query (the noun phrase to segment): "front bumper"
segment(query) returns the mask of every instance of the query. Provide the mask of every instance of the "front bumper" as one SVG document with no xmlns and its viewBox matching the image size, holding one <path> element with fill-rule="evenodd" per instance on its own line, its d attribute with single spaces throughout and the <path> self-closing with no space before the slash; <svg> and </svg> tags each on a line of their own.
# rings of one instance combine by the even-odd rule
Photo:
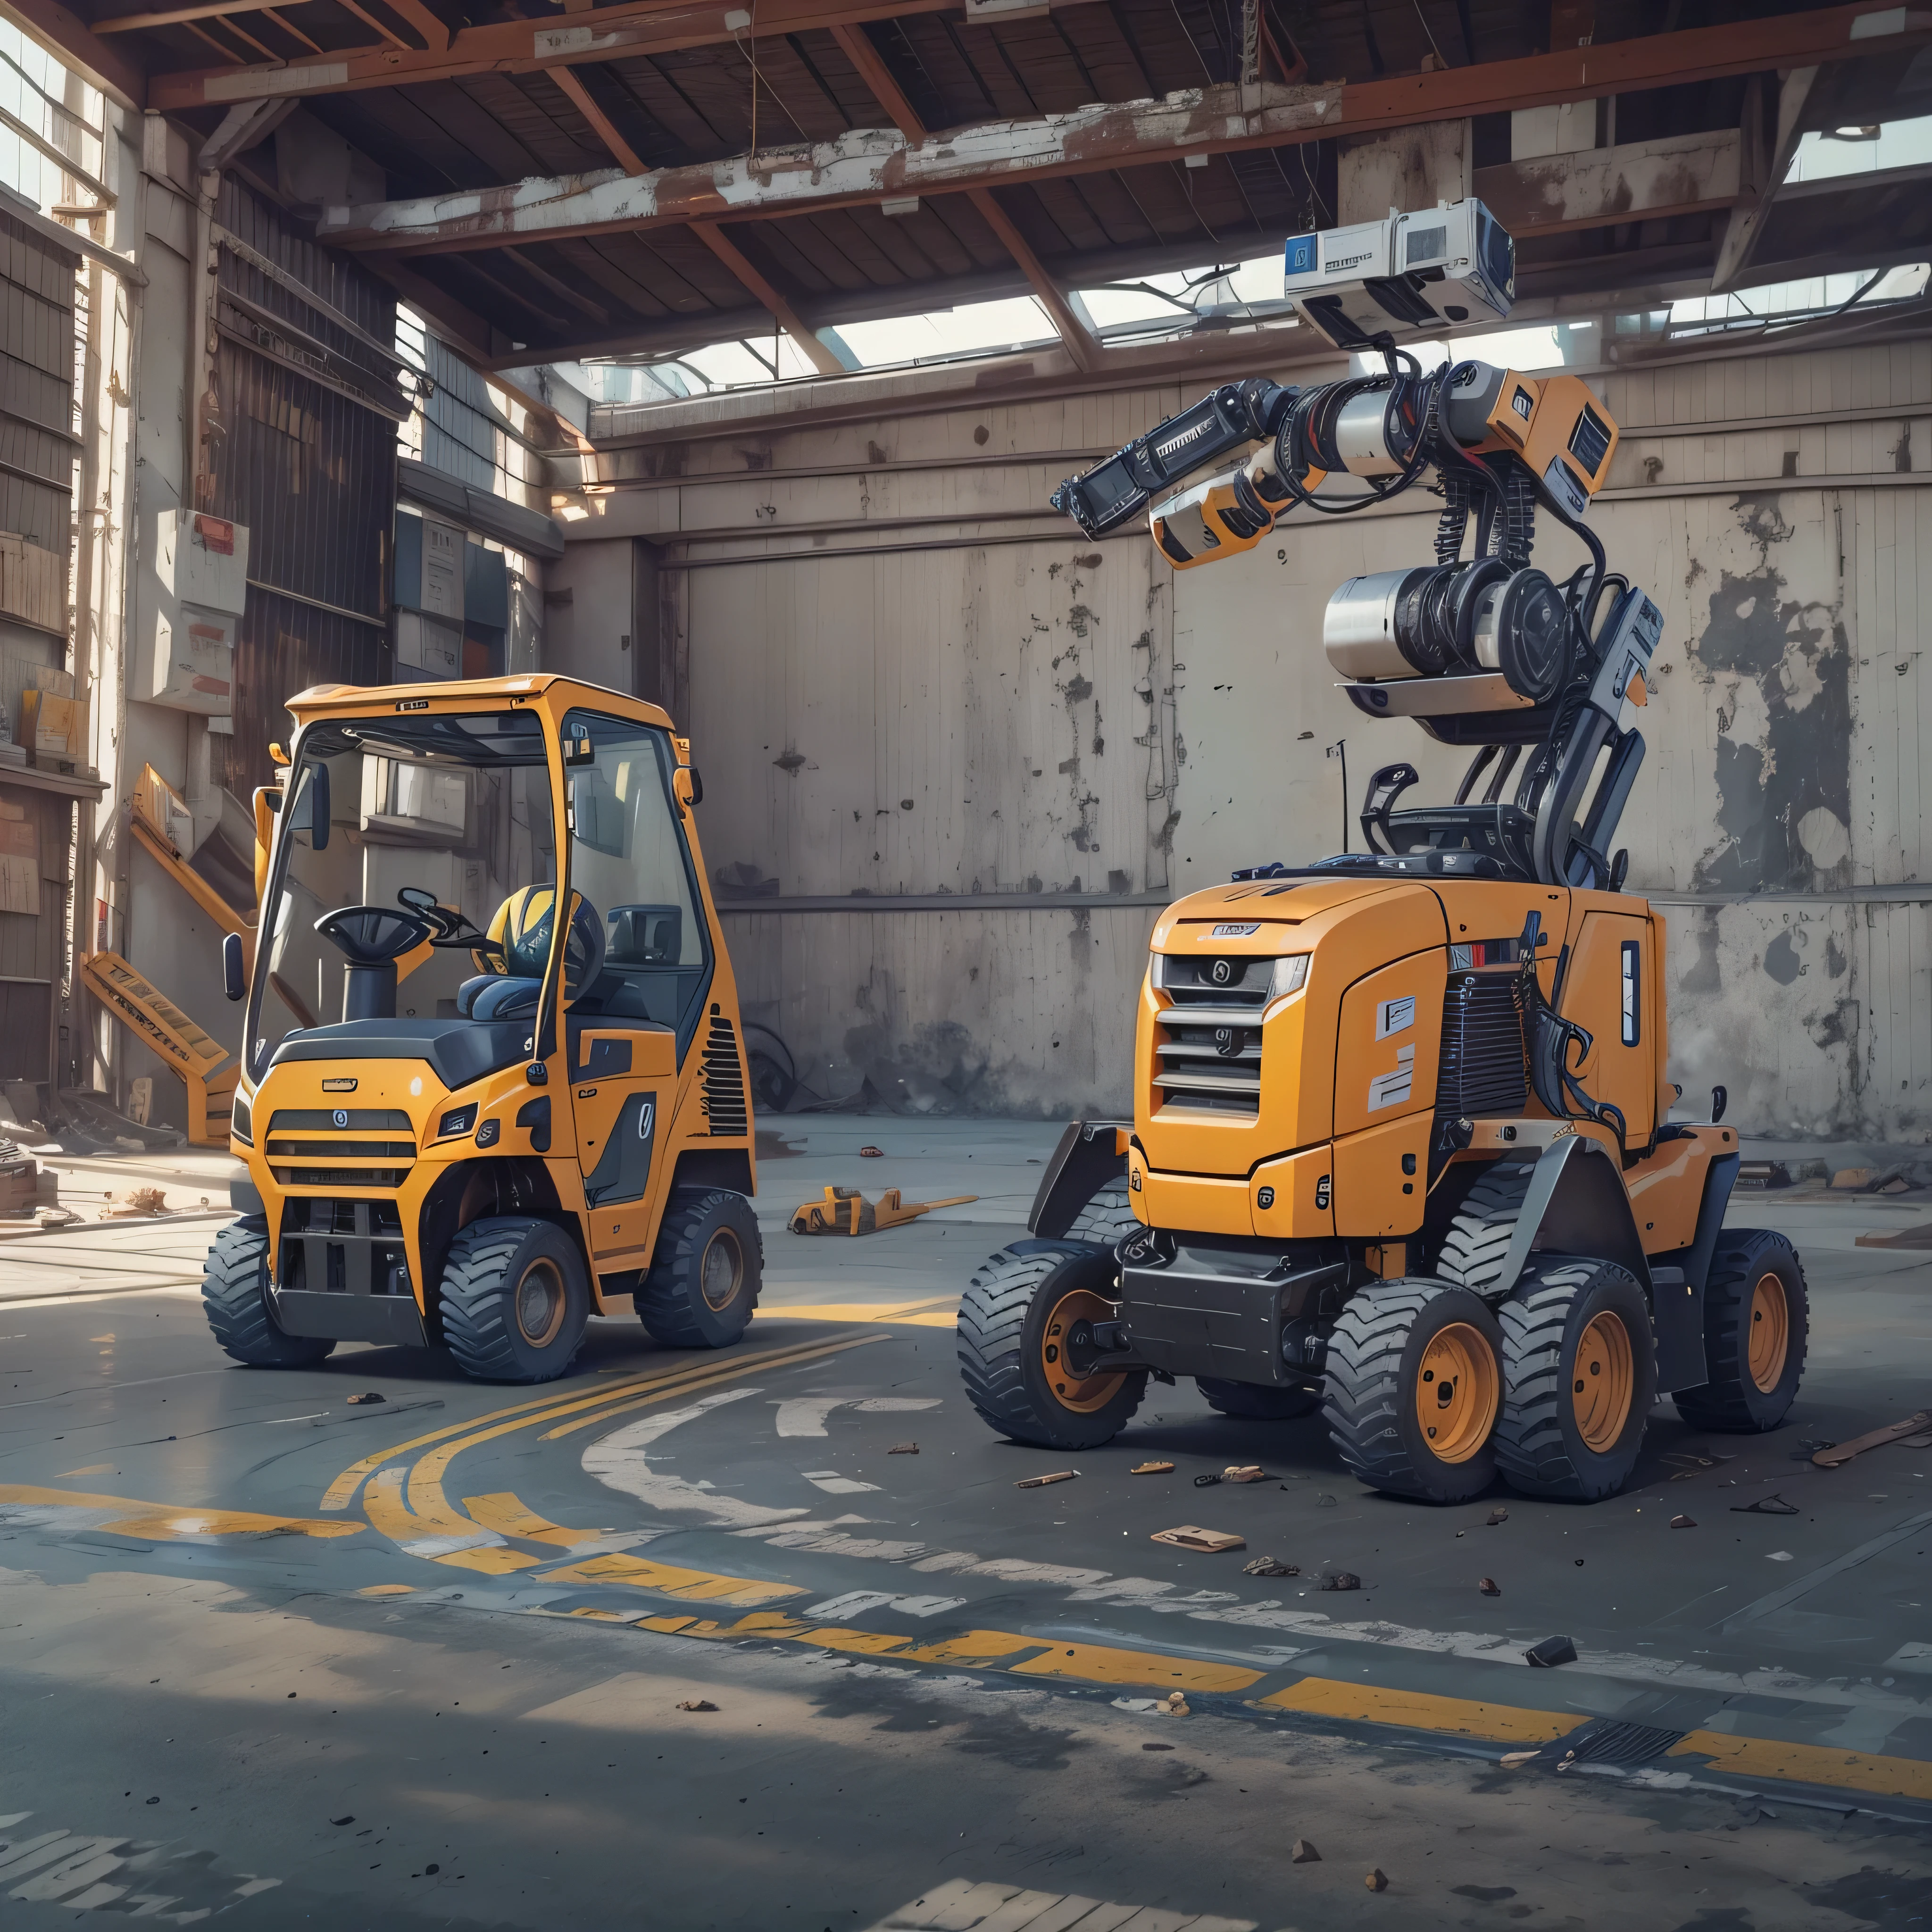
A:
<svg viewBox="0 0 1932 1932">
<path fill-rule="evenodd" d="M 1168 1260 L 1153 1266 L 1124 1262 L 1120 1274 L 1121 1312 L 1135 1360 L 1172 1376 L 1214 1378 L 1272 1386 L 1300 1385 L 1310 1372 L 1297 1347 L 1285 1352 L 1284 1340 L 1295 1345 L 1330 1300 L 1338 1307 L 1350 1273 L 1346 1253 L 1339 1242 L 1311 1242 L 1273 1245 L 1180 1237 Z"/>
</svg>

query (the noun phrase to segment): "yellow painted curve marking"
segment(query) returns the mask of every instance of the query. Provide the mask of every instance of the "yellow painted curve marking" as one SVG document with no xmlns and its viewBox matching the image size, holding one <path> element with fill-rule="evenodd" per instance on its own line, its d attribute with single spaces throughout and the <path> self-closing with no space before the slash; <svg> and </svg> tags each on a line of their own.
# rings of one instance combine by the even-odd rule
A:
<svg viewBox="0 0 1932 1932">
<path fill-rule="evenodd" d="M 322 1539 L 358 1534 L 364 1525 L 263 1514 L 220 1508 L 204 1508 L 25 1485 L 0 1485 L 0 1504 L 49 1504 L 127 1512 L 123 1517 L 99 1526 L 115 1534 L 163 1540 L 194 1535 L 256 1535 L 293 1533 Z"/>
<path fill-rule="evenodd" d="M 820 1344 L 797 1344 L 789 1348 L 760 1350 L 750 1354 L 679 1365 L 676 1369 L 652 1376 L 641 1376 L 608 1384 L 592 1393 L 580 1384 L 444 1426 L 358 1460 L 337 1477 L 324 1494 L 320 1507 L 328 1510 L 346 1509 L 364 1481 L 384 1466 L 410 1454 L 507 1418 L 521 1417 L 526 1424 L 548 1418 L 539 1411 L 560 1414 L 615 1400 L 638 1391 L 678 1388 L 729 1371 L 742 1361 L 782 1364 L 800 1348 L 824 1346 Z"/>
<path fill-rule="evenodd" d="M 1258 1700 L 1260 1706 L 1298 1711 L 1304 1714 L 1380 1724 L 1501 1742 L 1541 1744 L 1564 1736 L 1590 1721 L 1584 1715 L 1552 1712 L 1311 1677 Z"/>
<path fill-rule="evenodd" d="M 544 1582 L 626 1585 L 689 1600 L 720 1601 L 748 1607 L 810 1593 L 802 1587 L 724 1575 L 653 1562 L 626 1553 L 611 1552 L 547 1572 Z"/>
<path fill-rule="evenodd" d="M 1754 1778 L 1766 1778 L 1922 1800 L 1932 1798 L 1932 1763 L 1828 1747 L 1791 1743 L 1694 1730 L 1671 1748 L 1668 1756 L 1703 1756 L 1716 1768 Z"/>
<path fill-rule="evenodd" d="M 554 1441 L 632 1410 L 667 1400 L 669 1395 L 686 1393 L 754 1371 L 749 1366 L 724 1366 L 700 1376 L 694 1375 L 674 1390 L 618 1400 L 598 1413 L 585 1415 L 547 1431 L 539 1439 L 544 1442 Z M 820 1343 L 795 1345 L 788 1349 L 765 1352 L 757 1358 L 758 1367 L 783 1367 L 794 1366 L 871 1344 L 882 1337 L 861 1336 Z"/>
<path fill-rule="evenodd" d="M 509 1536 L 571 1548 L 582 1543 L 597 1540 L 602 1532 L 590 1529 L 574 1530 L 556 1524 L 531 1510 L 513 1492 L 501 1492 L 463 1498 L 463 1509 L 471 1519 L 484 1527 Z"/>
</svg>

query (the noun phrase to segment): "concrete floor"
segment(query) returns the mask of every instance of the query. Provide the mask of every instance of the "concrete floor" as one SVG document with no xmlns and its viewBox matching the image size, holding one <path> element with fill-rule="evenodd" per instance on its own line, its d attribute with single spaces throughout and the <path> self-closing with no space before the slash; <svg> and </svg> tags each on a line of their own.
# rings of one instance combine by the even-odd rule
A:
<svg viewBox="0 0 1932 1932">
<path fill-rule="evenodd" d="M 1318 1424 L 1240 1424 L 1157 1384 L 1130 1430 L 1102 1450 L 1056 1459 L 995 1438 L 964 1404 L 952 1358 L 950 1307 L 972 1266 L 1021 1226 L 1054 1130 L 1044 1124 L 826 1117 L 781 1120 L 760 1162 L 766 1293 L 746 1343 L 719 1357 L 658 1350 L 626 1314 L 597 1322 L 574 1375 L 538 1392 L 469 1384 L 436 1357 L 346 1346 L 316 1371 L 249 1372 L 216 1353 L 188 1281 L 215 1221 L 103 1225 L 0 1248 L 0 1892 L 10 1926 L 93 1910 L 346 1926 L 940 1927 L 1483 1926 L 1504 1921 L 1664 1931 L 1932 1924 L 1931 1451 L 1882 1448 L 1833 1473 L 1811 1467 L 1800 1441 L 1846 1438 L 1922 1406 L 1932 1359 L 1926 1256 L 1856 1247 L 1857 1233 L 1932 1219 L 1932 1202 L 1741 1198 L 1732 1221 L 1785 1228 L 1804 1253 L 1814 1297 L 1812 1366 L 1790 1424 L 1764 1439 L 1709 1438 L 1658 1410 L 1637 1484 L 1594 1509 L 1494 1497 L 1439 1511 L 1370 1496 L 1340 1472 Z M 829 1182 L 981 1199 L 864 1241 L 790 1237 L 785 1216 Z M 1190 1556 L 1147 1540 L 1181 1522 L 1239 1532 L 1244 1553 Z M 1558 1631 L 1574 1638 L 1577 1664 L 1532 1671 L 1525 1647 Z M 1271 1480 L 1196 1489 L 1193 1476 L 1251 1461 Z M 1244 1574 L 1258 1555 L 1299 1566 L 1288 1579 Z M 1359 1594 L 1316 1587 L 1336 1568 L 1361 1576 Z M 1018 1490 L 1019 1478 L 1071 1466 L 1074 1480 Z M 1780 1493 L 1797 1516 L 1737 1513 Z"/>
</svg>

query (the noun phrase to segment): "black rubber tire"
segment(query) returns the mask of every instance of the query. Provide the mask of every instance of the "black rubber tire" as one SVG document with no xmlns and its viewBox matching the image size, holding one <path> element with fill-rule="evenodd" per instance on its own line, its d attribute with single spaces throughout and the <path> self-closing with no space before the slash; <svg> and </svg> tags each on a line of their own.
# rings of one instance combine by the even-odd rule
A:
<svg viewBox="0 0 1932 1932">
<path fill-rule="evenodd" d="M 1694 1426 L 1727 1434 L 1762 1432 L 1780 1426 L 1794 1401 L 1805 1365 L 1808 1346 L 1808 1293 L 1801 1261 L 1784 1235 L 1762 1230 L 1730 1230 L 1720 1234 L 1706 1291 L 1706 1346 L 1710 1382 L 1699 1388 L 1676 1391 L 1672 1399 L 1682 1418 Z M 1771 1390 L 1760 1390 L 1749 1369 L 1750 1321 L 1755 1284 L 1768 1271 L 1777 1272 L 1784 1291 L 1790 1326 L 1783 1374 Z"/>
<path fill-rule="evenodd" d="M 315 1366 L 327 1358 L 337 1346 L 333 1340 L 288 1336 L 275 1324 L 267 1297 L 268 1237 L 266 1220 L 260 1216 L 248 1216 L 231 1222 L 219 1232 L 204 1263 L 202 1298 L 208 1324 L 219 1346 L 236 1360 L 250 1366 L 297 1368 Z"/>
<path fill-rule="evenodd" d="M 1493 1436 L 1465 1462 L 1448 1462 L 1436 1454 L 1424 1432 L 1413 1393 L 1427 1342 L 1441 1329 L 1456 1322 L 1475 1328 L 1501 1358 L 1501 1335 L 1496 1316 L 1480 1296 L 1461 1286 L 1423 1278 L 1402 1278 L 1360 1290 L 1344 1306 L 1330 1340 L 1326 1360 L 1325 1413 L 1331 1437 L 1350 1472 L 1370 1488 L 1441 1504 L 1469 1501 L 1491 1486 L 1496 1472 Z"/>
<path fill-rule="evenodd" d="M 966 1391 L 974 1408 L 995 1432 L 1018 1442 L 1060 1450 L 1084 1450 L 1108 1442 L 1130 1420 L 1144 1396 L 1146 1372 L 1126 1372 L 1109 1401 L 1090 1412 L 1070 1408 L 1058 1400 L 1041 1355 L 1046 1318 L 1065 1295 L 1082 1289 L 1112 1303 L 1116 1297 L 1114 1263 L 1106 1249 L 1096 1246 L 1083 1250 L 1055 1249 L 1022 1254 L 999 1250 L 975 1274 L 959 1304 L 956 1349 Z"/>
<path fill-rule="evenodd" d="M 754 1211 L 745 1196 L 729 1190 L 677 1190 L 671 1196 L 662 1222 L 652 1268 L 634 1295 L 638 1314 L 652 1338 L 669 1347 L 721 1348 L 740 1340 L 756 1310 L 762 1286 L 763 1243 Z M 715 1250 L 734 1270 L 728 1298 L 720 1303 L 708 1300 L 702 1283 Z"/>
<path fill-rule="evenodd" d="M 1451 1222 L 1436 1263 L 1436 1273 L 1442 1278 L 1483 1292 L 1498 1279 L 1534 1169 L 1533 1165 L 1497 1162 L 1473 1184 Z"/>
<path fill-rule="evenodd" d="M 1322 1407 L 1323 1397 L 1321 1390 L 1300 1387 L 1282 1388 L 1244 1383 L 1219 1378 L 1196 1377 L 1196 1387 L 1211 1407 L 1224 1415 L 1241 1419 L 1280 1420 L 1302 1419 Z"/>
<path fill-rule="evenodd" d="M 1125 1178 L 1096 1190 L 1069 1227 L 1066 1239 L 1091 1242 L 1112 1250 L 1120 1240 L 1142 1225 L 1134 1212 Z"/>
<path fill-rule="evenodd" d="M 460 1232 L 450 1246 L 440 1282 L 440 1304 L 442 1338 L 460 1368 L 472 1379 L 526 1384 L 553 1379 L 566 1372 L 581 1342 L 590 1315 L 590 1292 L 583 1259 L 577 1245 L 562 1229 L 550 1222 L 524 1216 L 488 1216 L 471 1222 Z M 560 1290 L 562 1306 L 541 1340 L 531 1337 L 518 1319 L 518 1297 L 533 1270 L 550 1270 L 553 1288 Z"/>
<path fill-rule="evenodd" d="M 1503 1336 L 1504 1391 L 1495 1441 L 1498 1471 L 1511 1488 L 1523 1496 L 1578 1502 L 1598 1501 L 1622 1490 L 1635 1468 L 1656 1395 L 1654 1332 L 1648 1301 L 1637 1280 L 1617 1264 L 1589 1258 L 1544 1255 L 1535 1258 L 1500 1311 Z M 1621 1318 L 1631 1345 L 1633 1381 L 1627 1419 L 1615 1442 L 1600 1452 L 1586 1442 L 1576 1421 L 1573 1398 L 1577 1346 L 1590 1323 L 1606 1310 Z"/>
</svg>

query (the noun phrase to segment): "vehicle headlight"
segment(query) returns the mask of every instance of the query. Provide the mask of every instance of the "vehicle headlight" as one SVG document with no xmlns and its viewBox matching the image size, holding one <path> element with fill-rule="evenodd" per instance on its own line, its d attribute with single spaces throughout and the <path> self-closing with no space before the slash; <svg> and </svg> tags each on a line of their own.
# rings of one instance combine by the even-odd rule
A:
<svg viewBox="0 0 1932 1932">
<path fill-rule="evenodd" d="M 231 1114 L 231 1135 L 244 1144 L 253 1146 L 251 1112 L 248 1100 L 238 1090 L 233 1096 Z"/>
<path fill-rule="evenodd" d="M 1300 991 L 1305 984 L 1310 956 L 1305 953 L 1280 958 L 1275 960 L 1270 998 L 1279 998 Z"/>
<path fill-rule="evenodd" d="M 438 1126 L 436 1138 L 440 1139 L 469 1134 L 475 1124 L 478 1111 L 478 1103 L 472 1102 L 443 1114 Z"/>
</svg>

